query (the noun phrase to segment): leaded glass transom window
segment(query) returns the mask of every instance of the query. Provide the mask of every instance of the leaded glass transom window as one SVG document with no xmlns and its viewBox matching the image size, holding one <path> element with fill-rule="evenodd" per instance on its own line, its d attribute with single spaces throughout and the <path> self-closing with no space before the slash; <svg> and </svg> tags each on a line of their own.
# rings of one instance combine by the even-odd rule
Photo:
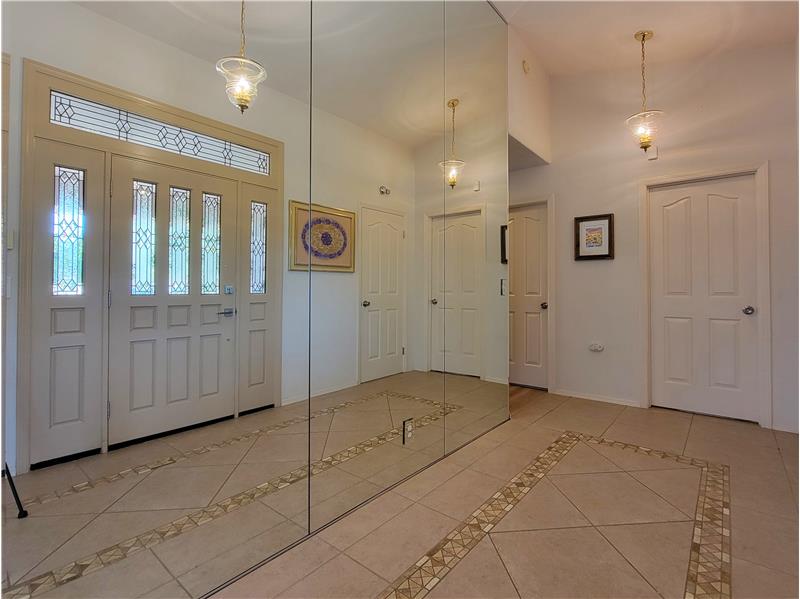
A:
<svg viewBox="0 0 800 599">
<path fill-rule="evenodd" d="M 132 295 L 155 295 L 156 229 L 156 184 L 134 180 L 133 185 L 132 251 L 132 272 L 131 291 Z"/>
<path fill-rule="evenodd" d="M 84 171 L 55 165 L 53 229 L 53 280 L 52 289 L 54 295 L 83 295 L 84 245 Z"/>
<path fill-rule="evenodd" d="M 189 260 L 190 252 L 190 190 L 170 187 L 170 215 L 168 239 L 169 247 L 169 271 L 168 292 L 172 295 L 184 295 L 190 292 L 189 276 L 190 270 Z"/>
<path fill-rule="evenodd" d="M 255 294 L 266 292 L 266 260 L 267 212 L 267 205 L 257 202 L 251 202 L 251 221 L 250 244 L 250 292 Z"/>
<path fill-rule="evenodd" d="M 219 280 L 221 239 L 220 235 L 221 205 L 222 196 L 203 192 L 202 211 L 201 267 L 201 294 L 218 294 L 220 289 Z"/>
<path fill-rule="evenodd" d="M 260 174 L 270 175 L 270 155 L 264 152 L 133 113 L 56 91 L 50 90 L 50 122 L 104 136 L 126 141 Z"/>
</svg>

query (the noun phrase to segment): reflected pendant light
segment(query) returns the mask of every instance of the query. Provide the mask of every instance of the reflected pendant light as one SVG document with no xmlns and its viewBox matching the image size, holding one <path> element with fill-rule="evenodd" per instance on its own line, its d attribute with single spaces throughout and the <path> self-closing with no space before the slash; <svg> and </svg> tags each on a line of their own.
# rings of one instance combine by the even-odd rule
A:
<svg viewBox="0 0 800 599">
<path fill-rule="evenodd" d="M 645 43 L 653 37 L 653 31 L 638 31 L 633 37 L 640 42 L 641 48 L 642 110 L 626 119 L 626 124 L 638 140 L 639 146 L 645 153 L 653 144 L 654 138 L 661 118 L 664 113 L 660 110 L 648 109 L 647 104 L 645 66 Z"/>
<path fill-rule="evenodd" d="M 243 113 L 254 101 L 257 95 L 258 84 L 265 80 L 267 76 L 264 68 L 257 62 L 245 57 L 245 2 L 242 0 L 240 23 L 241 28 L 240 49 L 239 56 L 224 57 L 217 62 L 216 69 L 226 80 L 226 92 L 231 103 Z"/>
<path fill-rule="evenodd" d="M 450 158 L 439 163 L 439 164 L 446 176 L 447 182 L 451 189 L 455 187 L 459 176 L 465 164 L 465 162 L 456 158 L 455 151 L 455 110 L 459 103 L 459 99 L 450 99 L 447 104 L 451 111 L 451 124 L 452 130 Z"/>
</svg>

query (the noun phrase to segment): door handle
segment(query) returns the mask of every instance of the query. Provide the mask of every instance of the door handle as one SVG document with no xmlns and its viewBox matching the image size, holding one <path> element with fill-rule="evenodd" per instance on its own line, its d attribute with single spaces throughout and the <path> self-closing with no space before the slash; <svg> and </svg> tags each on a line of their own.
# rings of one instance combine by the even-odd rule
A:
<svg viewBox="0 0 800 599">
<path fill-rule="evenodd" d="M 742 312 L 746 315 L 753 315 L 755 312 L 755 308 L 752 306 L 748 305 L 742 309 Z"/>
<path fill-rule="evenodd" d="M 547 310 L 548 308 L 548 304 L 547 302 L 543 302 L 540 304 L 540 308 L 543 310 Z"/>
<path fill-rule="evenodd" d="M 369 300 L 365 300 L 361 302 L 363 307 L 367 307 L 371 305 L 371 303 Z"/>
<path fill-rule="evenodd" d="M 228 317 L 233 317 L 235 313 L 235 309 L 233 308 L 226 308 L 221 311 L 217 312 L 217 315 L 222 315 Z"/>
<path fill-rule="evenodd" d="M 435 298 L 431 299 L 431 305 L 436 305 L 438 304 L 438 300 Z"/>
</svg>

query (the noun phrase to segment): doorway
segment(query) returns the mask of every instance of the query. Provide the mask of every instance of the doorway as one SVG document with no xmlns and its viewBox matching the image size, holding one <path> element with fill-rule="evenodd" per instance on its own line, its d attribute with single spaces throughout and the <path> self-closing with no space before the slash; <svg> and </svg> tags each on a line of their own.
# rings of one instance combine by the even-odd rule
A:
<svg viewBox="0 0 800 599">
<path fill-rule="evenodd" d="M 654 186 L 648 189 L 649 227 L 649 276 L 652 405 L 754 421 L 768 427 L 771 422 L 771 399 L 769 377 L 769 279 L 766 177 L 760 170 Z"/>
</svg>

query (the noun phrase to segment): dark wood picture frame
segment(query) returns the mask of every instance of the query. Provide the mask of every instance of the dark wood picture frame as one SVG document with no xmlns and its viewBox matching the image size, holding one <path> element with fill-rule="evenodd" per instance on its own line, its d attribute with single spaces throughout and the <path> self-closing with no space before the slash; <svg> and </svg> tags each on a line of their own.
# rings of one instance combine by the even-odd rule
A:
<svg viewBox="0 0 800 599">
<path fill-rule="evenodd" d="M 578 217 L 574 217 L 574 260 L 593 260 L 614 259 L 614 213 L 610 214 L 603 214 Z M 581 250 L 580 227 L 581 223 L 592 221 L 600 221 L 604 219 L 607 223 L 608 237 L 608 249 L 607 253 L 601 254 L 581 255 Z"/>
<path fill-rule="evenodd" d="M 500 260 L 501 264 L 508 264 L 508 256 L 507 233 L 508 225 L 500 225 Z"/>
</svg>

